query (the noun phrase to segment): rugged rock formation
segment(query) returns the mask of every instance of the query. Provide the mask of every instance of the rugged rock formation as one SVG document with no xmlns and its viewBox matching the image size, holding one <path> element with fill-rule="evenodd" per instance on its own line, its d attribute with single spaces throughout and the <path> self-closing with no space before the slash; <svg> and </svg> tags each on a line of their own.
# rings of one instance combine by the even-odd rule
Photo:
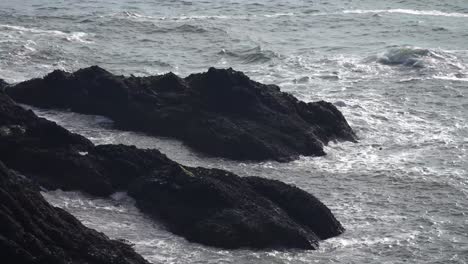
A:
<svg viewBox="0 0 468 264">
<path fill-rule="evenodd" d="M 165 220 L 170 230 L 187 238 L 192 241 L 214 246 L 227 248 L 250 247 L 259 248 L 274 247 L 317 248 L 319 240 L 335 236 L 344 231 L 341 225 L 334 217 L 328 208 L 313 196 L 299 189 L 280 182 L 256 177 L 240 177 L 224 170 L 186 167 L 174 162 L 155 150 L 140 150 L 133 147 L 118 145 L 102 145 L 89 152 L 88 156 L 103 168 L 102 175 L 109 175 L 116 188 L 124 188 L 137 201 L 137 205 L 144 211 L 157 218 Z"/>
<path fill-rule="evenodd" d="M 74 72 L 70 73 L 56 70 L 42 79 L 34 79 L 7 88 L 7 93 L 19 102 L 46 108 L 66 108 L 76 112 L 102 115 L 112 118 L 120 128 L 143 131 L 151 134 L 178 138 L 195 149 L 207 154 L 241 160 L 259 160 L 274 159 L 282 161 L 291 159 L 299 155 L 324 155 L 323 145 L 332 140 L 356 141 L 356 137 L 343 116 L 332 104 L 323 101 L 311 103 L 305 103 L 286 93 L 281 92 L 276 85 L 265 85 L 251 80 L 242 73 L 229 69 L 220 69 L 210 68 L 207 73 L 194 74 L 182 79 L 172 73 L 149 77 L 126 77 L 114 75 L 96 66 Z"/>
<path fill-rule="evenodd" d="M 163 221 L 172 232 L 183 236 L 192 241 L 214 246 L 226 248 L 252 247 L 257 248 L 297 248 L 312 249 L 318 247 L 318 240 L 340 235 L 344 229 L 326 206 L 313 196 L 299 189 L 280 182 L 256 177 L 240 177 L 224 170 L 187 167 L 174 162 L 156 150 L 144 150 L 122 145 L 108 145 L 94 146 L 87 140 L 79 135 L 73 134 L 51 122 L 40 118 L 18 106 L 4 94 L 0 92 L 0 132 L 0 158 L 7 166 L 20 172 L 49 189 L 80 190 L 97 196 L 107 196 L 117 191 L 127 191 L 136 201 L 140 209 L 156 219 Z"/>
<path fill-rule="evenodd" d="M 8 83 L 2 79 L 0 79 L 0 90 L 1 90 L 8 85 Z"/>
<path fill-rule="evenodd" d="M 141 264 L 148 263 L 142 257 L 135 253 L 130 246 L 118 241 L 111 240 L 103 234 L 90 229 L 84 226 L 70 214 L 61 209 L 53 207 L 47 203 L 37 190 L 25 179 L 10 171 L 0 161 L 0 258 L 2 263 L 29 264 L 73 263 L 118 264 Z"/>
<path fill-rule="evenodd" d="M 70 132 L 54 123 L 42 118 L 38 118 L 32 111 L 27 111 L 12 100 L 2 92 L 0 92 L 0 158 L 8 167 L 16 169 L 26 175 L 33 177 L 43 174 L 48 177 L 39 178 L 41 185 L 48 187 L 50 182 L 58 184 L 65 189 L 74 189 L 82 183 L 81 189 L 92 194 L 97 193 L 90 188 L 101 190 L 106 188 L 105 184 L 100 184 L 96 181 L 93 185 L 89 185 L 89 181 L 95 178 L 91 172 L 83 171 L 83 166 L 74 162 L 71 157 L 80 155 L 79 151 L 85 151 L 93 147 L 92 143 L 84 137 Z M 73 184 L 73 188 L 66 185 Z"/>
</svg>

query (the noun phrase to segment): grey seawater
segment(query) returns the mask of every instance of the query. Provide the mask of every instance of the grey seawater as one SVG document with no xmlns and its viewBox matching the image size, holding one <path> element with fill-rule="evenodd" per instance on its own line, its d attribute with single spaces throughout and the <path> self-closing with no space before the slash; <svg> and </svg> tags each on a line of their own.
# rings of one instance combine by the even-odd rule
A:
<svg viewBox="0 0 468 264">
<path fill-rule="evenodd" d="M 0 78 L 13 82 L 41 76 L 57 68 L 72 70 L 97 64 L 118 74 L 150 75 L 172 71 L 183 76 L 205 70 L 210 66 L 229 67 L 244 71 L 255 80 L 275 84 L 305 101 L 324 99 L 333 102 L 344 114 L 361 139 L 358 143 L 332 143 L 326 147 L 327 157 L 304 157 L 289 163 L 264 162 L 260 163 L 239 162 L 205 157 L 190 150 L 178 141 L 113 129 L 112 121 L 99 116 L 86 116 L 68 112 L 34 109 L 37 113 L 89 138 L 98 144 L 121 143 L 159 149 L 171 158 L 187 165 L 223 168 L 242 175 L 256 175 L 292 183 L 314 194 L 330 207 L 347 230 L 342 236 L 324 241 L 318 251 L 289 250 L 285 251 L 222 250 L 191 243 L 171 234 L 139 212 L 131 199 L 121 192 L 108 199 L 97 199 L 80 193 L 56 191 L 42 193 L 50 202 L 71 212 L 87 225 L 115 238 L 124 238 L 134 244 L 136 250 L 153 263 L 468 263 L 468 30 L 468 2 L 464 0 L 441 1 L 429 0 L 384 1 L 380 0 L 276 1 L 214 1 L 86 0 L 82 1 L 62 0 L 0 0 Z"/>
</svg>

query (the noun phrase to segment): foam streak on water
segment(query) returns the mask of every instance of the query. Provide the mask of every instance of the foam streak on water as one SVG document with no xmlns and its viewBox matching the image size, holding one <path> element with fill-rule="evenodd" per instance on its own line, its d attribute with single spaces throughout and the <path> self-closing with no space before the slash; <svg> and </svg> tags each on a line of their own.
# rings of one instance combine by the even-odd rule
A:
<svg viewBox="0 0 468 264">
<path fill-rule="evenodd" d="M 326 147 L 327 156 L 318 158 L 304 157 L 286 164 L 273 162 L 243 163 L 207 157 L 195 153 L 176 140 L 150 137 L 140 133 L 114 130 L 112 121 L 102 117 L 39 109 L 34 109 L 37 113 L 89 138 L 97 144 L 120 143 L 159 149 L 170 157 L 186 165 L 224 168 L 241 175 L 255 175 L 281 180 L 298 186 L 316 195 L 330 207 L 347 230 L 344 235 L 325 241 L 318 252 L 278 251 L 222 250 L 195 245 L 169 233 L 140 213 L 129 198 L 121 194 L 109 199 L 98 199 L 81 194 L 56 191 L 43 194 L 49 201 L 72 212 L 87 225 L 102 231 L 112 237 L 128 239 L 142 255 L 154 263 L 409 263 L 468 263 L 468 161 L 468 60 L 466 23 L 468 18 L 468 2 L 463 0 L 354 1 L 278 1 L 194 1 L 186 1 L 108 0 L 71 1 L 29 0 L 22 1 L 2 0 L 0 4 L 0 77 L 12 82 L 40 76 L 57 68 L 69 70 L 96 64 L 119 74 L 151 75 L 171 71 L 184 76 L 194 72 L 205 71 L 209 66 L 230 67 L 244 71 L 255 80 L 279 85 L 305 102 L 323 99 L 334 103 L 344 114 L 361 139 L 359 143 L 332 143 Z"/>
<path fill-rule="evenodd" d="M 411 15 L 432 16 L 440 16 L 451 17 L 468 18 L 468 13 L 451 13 L 443 12 L 435 10 L 423 10 L 401 9 L 392 9 L 370 10 L 362 10 L 359 9 L 355 10 L 347 10 L 343 11 L 343 13 L 350 14 L 369 14 L 369 13 L 373 14 L 386 13 L 407 14 Z"/>
</svg>

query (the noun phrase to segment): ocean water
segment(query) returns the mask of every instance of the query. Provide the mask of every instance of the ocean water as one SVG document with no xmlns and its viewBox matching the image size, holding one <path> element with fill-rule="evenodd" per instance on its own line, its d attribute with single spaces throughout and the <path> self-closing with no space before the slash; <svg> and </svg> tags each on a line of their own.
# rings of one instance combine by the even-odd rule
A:
<svg viewBox="0 0 468 264">
<path fill-rule="evenodd" d="M 42 76 L 56 68 L 70 70 L 97 64 L 117 74 L 151 75 L 171 71 L 183 76 L 206 70 L 209 66 L 228 67 L 243 71 L 257 81 L 274 83 L 304 101 L 325 100 L 332 102 L 341 110 L 360 138 L 359 143 L 332 143 L 326 147 L 327 157 L 304 157 L 289 163 L 265 162 L 259 163 L 239 162 L 205 157 L 188 149 L 178 141 L 114 129 L 111 120 L 102 117 L 39 109 L 34 109 L 37 113 L 89 138 L 96 143 L 121 143 L 159 149 L 173 159 L 187 165 L 223 168 L 242 175 L 255 175 L 285 181 L 311 192 L 329 206 L 347 230 L 343 235 L 323 242 L 319 251 L 288 250 L 284 251 L 222 250 L 191 243 L 170 233 L 138 211 L 126 193 L 118 193 L 107 199 L 99 199 L 79 193 L 56 191 L 42 193 L 50 202 L 71 212 L 87 225 L 115 238 L 124 238 L 134 245 L 136 250 L 153 263 L 468 263 L 468 257 L 468 11 L 468 0 L 386 0 L 271 1 L 152 0 L 0 0 L 0 77 L 12 82 Z"/>
</svg>

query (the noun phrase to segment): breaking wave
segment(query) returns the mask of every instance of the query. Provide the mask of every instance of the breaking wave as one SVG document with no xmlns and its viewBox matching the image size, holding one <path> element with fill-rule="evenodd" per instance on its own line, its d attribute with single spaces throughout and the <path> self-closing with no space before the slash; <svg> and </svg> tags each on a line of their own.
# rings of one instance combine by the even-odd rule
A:
<svg viewBox="0 0 468 264">
<path fill-rule="evenodd" d="M 393 65 L 405 66 L 415 68 L 434 68 L 452 70 L 463 70 L 467 67 L 462 63 L 458 57 L 446 51 L 434 49 L 430 49 L 406 46 L 388 49 L 390 50 L 376 57 L 376 62 L 386 65 L 395 66 Z"/>
<path fill-rule="evenodd" d="M 246 64 L 261 63 L 265 63 L 275 58 L 281 57 L 280 56 L 280 55 L 272 51 L 263 49 L 259 46 L 256 47 L 247 49 L 239 50 L 234 50 L 232 51 L 223 49 L 219 54 L 223 56 L 227 56 L 238 60 Z"/>
<path fill-rule="evenodd" d="M 139 13 L 127 11 L 125 11 L 118 13 L 113 13 L 115 14 L 100 16 L 103 17 L 117 17 L 131 19 L 139 20 L 156 21 L 165 21 L 163 20 L 172 21 L 180 21 L 203 20 L 242 20 L 258 18 L 272 18 L 290 16 L 295 16 L 296 14 L 291 12 L 285 13 L 258 14 L 238 15 L 191 15 L 169 16 L 152 16 L 144 15 Z"/>
<path fill-rule="evenodd" d="M 48 30 L 36 28 L 19 26 L 4 24 L 0 24 L 0 28 L 23 33 L 25 32 L 28 33 L 40 35 L 44 35 L 60 37 L 64 38 L 65 40 L 86 43 L 88 43 L 92 41 L 87 38 L 88 37 L 88 33 L 82 32 L 69 32 L 69 33 L 57 30 Z"/>
</svg>

